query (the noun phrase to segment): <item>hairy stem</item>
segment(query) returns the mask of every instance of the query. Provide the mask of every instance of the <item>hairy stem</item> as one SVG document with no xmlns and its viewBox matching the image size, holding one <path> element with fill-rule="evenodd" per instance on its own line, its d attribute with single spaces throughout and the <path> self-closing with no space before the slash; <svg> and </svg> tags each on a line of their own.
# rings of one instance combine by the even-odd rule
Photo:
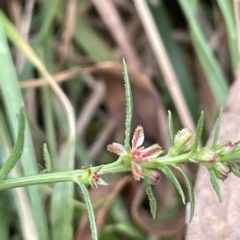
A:
<svg viewBox="0 0 240 240">
<path fill-rule="evenodd" d="M 0 183 L 0 191 L 13 188 L 39 184 L 46 184 L 60 182 L 72 181 L 76 181 L 76 178 L 82 175 L 87 169 L 78 169 L 76 170 L 64 171 L 48 173 L 40 174 L 31 176 L 27 176 L 18 178 L 5 180 Z M 122 159 L 121 156 L 118 160 L 112 163 L 100 166 L 97 166 L 92 168 L 93 171 L 99 171 L 100 175 L 110 174 L 122 172 L 127 172 L 131 171 L 131 167 L 126 165 L 122 163 Z M 156 159 L 151 162 L 142 163 L 141 165 L 150 168 L 154 165 L 159 163 L 164 164 L 170 164 L 168 165 L 175 164 L 184 163 L 188 162 L 189 154 L 182 154 L 182 155 L 171 157 L 167 155 Z"/>
</svg>

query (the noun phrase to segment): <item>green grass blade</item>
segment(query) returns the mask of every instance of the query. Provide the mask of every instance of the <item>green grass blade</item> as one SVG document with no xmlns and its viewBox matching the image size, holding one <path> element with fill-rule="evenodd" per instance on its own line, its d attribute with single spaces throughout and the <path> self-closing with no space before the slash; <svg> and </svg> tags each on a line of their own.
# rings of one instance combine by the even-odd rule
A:
<svg viewBox="0 0 240 240">
<path fill-rule="evenodd" d="M 172 181 L 179 193 L 182 199 L 182 201 L 185 205 L 185 196 L 181 186 L 178 180 L 173 173 L 169 167 L 165 165 L 161 165 L 161 167 L 159 169 L 165 174 L 168 179 Z"/>
<path fill-rule="evenodd" d="M 220 202 L 222 201 L 222 196 L 220 186 L 218 180 L 218 178 L 217 178 L 213 168 L 208 168 L 208 169 L 210 176 L 211 182 L 216 193 Z"/>
<path fill-rule="evenodd" d="M 171 62 L 179 82 L 181 89 L 189 109 L 193 118 L 197 121 L 198 116 L 199 112 L 199 105 L 196 92 L 197 90 L 193 85 L 193 80 L 192 82 L 193 77 L 191 75 L 185 60 L 183 56 L 181 46 L 173 36 L 174 29 L 171 25 L 171 19 L 166 8 L 166 4 L 163 0 L 160 4 L 155 4 L 148 1 L 151 12 L 155 22 L 157 28 L 163 42 L 169 58 Z"/>
<path fill-rule="evenodd" d="M 174 142 L 174 130 L 172 116 L 171 111 L 168 110 L 168 129 L 170 142 L 170 146 L 173 146 Z"/>
<path fill-rule="evenodd" d="M 233 163 L 240 162 L 240 153 L 239 151 L 235 151 L 235 152 L 228 153 L 227 155 L 219 157 L 219 161 L 225 162 L 226 163 L 230 163 L 228 164 Z"/>
<path fill-rule="evenodd" d="M 148 183 L 145 181 L 144 182 L 145 190 L 149 200 L 150 209 L 153 219 L 155 219 L 156 215 L 157 207 L 157 203 L 155 197 L 153 193 L 152 186 Z"/>
<path fill-rule="evenodd" d="M 200 117 L 198 121 L 198 123 L 196 129 L 195 140 L 192 148 L 190 152 L 191 153 L 197 152 L 196 151 L 201 140 L 201 138 L 203 127 L 204 117 L 203 112 L 202 112 Z"/>
<path fill-rule="evenodd" d="M 236 168 L 232 165 L 230 165 L 230 168 L 233 174 L 238 177 L 240 178 L 240 173 L 237 168 Z"/>
<path fill-rule="evenodd" d="M 132 98 L 132 94 L 131 89 L 130 82 L 128 74 L 127 66 L 125 61 L 123 58 L 123 67 L 124 81 L 125 89 L 126 107 L 126 111 L 125 128 L 125 132 L 124 147 L 127 148 L 129 147 L 131 132 L 131 128 L 133 109 Z"/>
<path fill-rule="evenodd" d="M 94 212 L 90 197 L 88 191 L 86 187 L 83 183 L 79 182 L 77 182 L 79 186 L 81 189 L 86 205 L 88 213 L 90 225 L 92 236 L 92 240 L 97 240 L 98 238 L 96 223 L 95 218 Z"/>
<path fill-rule="evenodd" d="M 197 8 L 187 0 L 178 0 L 180 6 L 188 22 L 192 39 L 194 45 L 199 59 L 205 73 L 210 87 L 218 106 L 223 107 L 225 104 L 228 93 L 228 89 L 227 82 L 220 67 L 219 66 L 207 41 L 204 36 L 196 17 L 195 13 Z"/>
<path fill-rule="evenodd" d="M 214 132 L 213 139 L 212 147 L 214 148 L 216 146 L 218 139 L 220 130 L 222 115 L 222 108 L 221 108 L 220 112 L 215 124 L 215 128 Z"/>
<path fill-rule="evenodd" d="M 20 112 L 19 119 L 19 124 L 17 138 L 13 148 L 10 155 L 7 160 L 3 166 L 0 171 L 0 182 L 5 178 L 16 164 L 19 159 L 21 158 L 23 150 L 24 142 L 24 136 L 25 124 L 25 120 L 24 111 L 22 107 Z"/>
<path fill-rule="evenodd" d="M 4 103 L 13 136 L 16 140 L 18 123 L 17 115 L 22 107 L 23 99 L 19 87 L 15 69 L 11 58 L 11 54 L 8 46 L 4 29 L 8 30 L 8 25 L 5 18 L 1 11 L 0 16 L 0 41 L 1 45 L 0 52 L 0 84 Z M 32 186 L 28 188 L 31 205 L 32 212 L 40 239 L 49 239 L 48 235 L 48 231 L 46 217 L 42 200 L 39 191 L 39 186 Z M 26 121 L 25 132 L 25 138 L 24 149 L 22 157 L 25 161 L 21 163 L 25 174 L 28 175 L 32 175 L 37 174 L 38 170 L 37 169 L 36 159 L 33 147 L 33 144 L 29 127 L 28 123 Z M 3 28 L 3 23 L 5 28 Z"/>
<path fill-rule="evenodd" d="M 46 171 L 49 173 L 52 172 L 52 163 L 51 159 L 48 149 L 46 142 L 45 144 L 44 142 L 43 147 L 43 159 L 44 157 Z"/>
<path fill-rule="evenodd" d="M 5 206 L 9 206 L 9 199 L 10 201 L 8 194 L 9 192 L 5 191 L 7 192 L 2 192 L 0 196 L 0 231 L 1 240 L 8 240 L 10 239 L 9 232 L 10 234 L 9 228 L 10 228 L 9 224 L 10 222 L 11 214 L 9 210 L 10 208 Z"/>
<path fill-rule="evenodd" d="M 232 67 L 233 73 L 235 73 L 239 59 L 238 42 L 237 29 L 234 11 L 233 8 L 233 1 L 225 0 L 217 0 L 219 6 L 223 15 L 225 21 L 229 47 L 231 58 L 232 63 Z"/>
<path fill-rule="evenodd" d="M 190 205 L 190 217 L 189 221 L 190 223 L 192 219 L 194 214 L 195 204 L 194 192 L 193 187 L 191 182 L 188 178 L 186 174 L 180 167 L 176 166 L 173 166 L 180 171 L 183 176 L 188 190 Z"/>
<path fill-rule="evenodd" d="M 58 240 L 73 239 L 73 204 L 72 200 L 73 196 L 73 182 L 68 182 L 66 183 L 61 183 L 55 184 L 53 194 L 51 200 L 51 218 L 52 240 Z M 73 169 L 73 151 L 75 143 L 72 141 L 68 140 L 65 147 L 63 156 L 60 160 L 61 164 L 59 170 L 66 170 Z"/>
</svg>

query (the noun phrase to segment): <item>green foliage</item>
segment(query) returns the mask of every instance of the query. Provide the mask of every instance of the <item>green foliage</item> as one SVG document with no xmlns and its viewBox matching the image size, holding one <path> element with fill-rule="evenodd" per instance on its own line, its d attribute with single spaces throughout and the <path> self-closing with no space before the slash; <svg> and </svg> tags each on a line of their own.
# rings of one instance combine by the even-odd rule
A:
<svg viewBox="0 0 240 240">
<path fill-rule="evenodd" d="M 183 176 L 188 190 L 190 205 L 190 217 L 189 222 L 191 222 L 192 218 L 193 218 L 195 205 L 194 192 L 193 187 L 191 182 L 184 171 L 179 167 L 177 166 L 173 166 L 180 171 Z"/>
<path fill-rule="evenodd" d="M 49 173 L 52 172 L 52 163 L 51 159 L 48 149 L 46 142 L 45 144 L 44 142 L 43 147 L 43 156 L 45 163 L 45 165 L 46 169 L 44 171 Z"/>
<path fill-rule="evenodd" d="M 220 130 L 222 115 L 222 107 L 220 111 L 220 112 L 215 124 L 215 128 L 213 138 L 212 148 L 215 148 L 218 140 Z"/>
<path fill-rule="evenodd" d="M 170 142 L 170 146 L 173 146 L 174 140 L 174 131 L 173 124 L 172 115 L 171 111 L 168 111 L 168 129 Z"/>
<path fill-rule="evenodd" d="M 130 147 L 129 145 L 131 132 L 132 114 L 133 110 L 132 101 L 132 94 L 131 89 L 130 82 L 128 74 L 127 66 L 125 61 L 123 58 L 123 65 L 124 83 L 125 89 L 126 107 L 126 111 L 125 128 L 125 135 L 124 146 L 125 148 L 129 148 Z"/>
<path fill-rule="evenodd" d="M 145 190 L 149 200 L 150 209 L 153 219 L 155 219 L 156 215 L 157 207 L 157 203 L 155 197 L 153 193 L 152 187 L 148 182 L 144 181 L 144 184 Z"/>
<path fill-rule="evenodd" d="M 24 137 L 25 123 L 25 119 L 24 112 L 23 108 L 21 108 L 19 116 L 19 124 L 17 138 L 13 148 L 10 155 L 7 160 L 3 166 L 0 170 L 0 182 L 5 178 L 16 164 L 19 159 L 21 158 L 23 150 L 24 144 Z"/>
<path fill-rule="evenodd" d="M 98 238 L 96 223 L 95 218 L 94 212 L 90 197 L 87 189 L 85 185 L 79 181 L 77 181 L 78 184 L 82 192 L 88 213 L 90 225 L 92 236 L 92 240 L 97 240 Z"/>
<path fill-rule="evenodd" d="M 196 152 L 196 151 L 201 140 L 202 133 L 203 127 L 204 117 L 203 112 L 202 112 L 200 117 L 198 121 L 198 123 L 196 129 L 195 140 L 192 148 L 190 152 L 192 153 Z"/>
<path fill-rule="evenodd" d="M 214 172 L 213 168 L 208 168 L 208 169 L 210 176 L 211 182 L 216 193 L 220 202 L 222 201 L 222 196 L 220 186 L 217 178 L 216 175 L 215 170 Z"/>
<path fill-rule="evenodd" d="M 160 167 L 159 167 L 164 174 L 165 174 L 168 179 L 172 181 L 179 193 L 182 199 L 182 201 L 185 205 L 185 196 L 181 186 L 178 180 L 169 167 L 165 165 L 160 165 Z"/>
<path fill-rule="evenodd" d="M 171 151 L 164 149 L 168 153 L 164 156 L 157 154 L 153 147 L 133 149 L 140 157 L 136 160 L 133 156 L 130 141 L 133 108 L 131 87 L 126 63 L 123 58 L 123 69 L 126 104 L 124 152 L 115 162 L 104 164 L 98 159 L 100 166 L 90 167 L 95 164 L 94 157 L 90 156 L 94 149 L 88 148 L 88 135 L 94 136 L 90 125 L 83 137 L 75 131 L 75 116 L 85 103 L 78 90 L 84 91 L 85 85 L 92 87 L 77 76 L 73 77 L 76 81 L 64 83 L 63 88 L 68 97 L 66 97 L 51 75 L 55 71 L 66 71 L 65 67 L 85 64 L 86 59 L 92 63 L 114 60 L 118 60 L 118 56 L 125 56 L 130 65 L 134 57 L 123 52 L 116 55 L 111 46 L 122 51 L 123 47 L 107 25 L 96 23 L 96 13 L 92 22 L 89 1 L 77 1 L 74 14 L 67 16 L 72 5 L 59 0 L 41 1 L 33 12 L 33 18 L 30 22 L 30 32 L 35 37 L 31 39 L 31 46 L 21 35 L 17 29 L 5 15 L 3 7 L 0 13 L 0 78 L 1 98 L 6 115 L 2 118 L 8 122 L 1 133 L 9 136 L 16 141 L 9 156 L 10 143 L 0 143 L 0 160 L 5 157 L 4 152 L 9 157 L 0 171 L 0 191 L 13 188 L 41 184 L 55 184 L 50 192 L 44 187 L 34 186 L 20 189 L 27 201 L 22 201 L 17 195 L 19 191 L 12 191 L 15 203 L 9 202 L 4 196 L 10 194 L 6 191 L 0 198 L 0 236 L 4 239 L 10 239 L 8 226 L 12 229 L 20 229 L 23 223 L 28 221 L 33 223 L 33 235 L 37 238 L 46 240 L 51 239 L 59 240 L 72 239 L 76 224 L 74 220 L 74 206 L 79 205 L 84 208 L 83 204 L 73 199 L 74 195 L 73 182 L 77 183 L 81 188 L 87 208 L 93 239 L 98 239 L 93 207 L 86 186 L 108 185 L 99 177 L 108 174 L 133 171 L 132 165 L 134 161 L 138 179 L 143 179 L 146 193 L 149 199 L 150 209 L 153 218 L 156 218 L 157 201 L 154 196 L 151 184 L 157 183 L 160 179 L 159 169 L 171 180 L 185 203 L 185 197 L 183 189 L 171 168 L 177 169 L 184 178 L 190 201 L 190 222 L 194 214 L 194 193 L 191 181 L 181 167 L 182 164 L 193 162 L 207 167 L 213 187 L 220 201 L 222 200 L 220 185 L 218 181 L 227 178 L 231 171 L 235 176 L 240 177 L 240 147 L 236 144 L 225 146 L 218 143 L 222 113 L 222 109 L 216 122 L 212 145 L 198 149 L 202 137 L 204 116 L 202 112 L 198 122 L 193 146 L 188 147 L 183 140 L 183 146 L 175 145 L 176 149 L 173 150 L 175 136 L 173 122 L 178 124 L 178 119 L 172 119 L 172 113 L 168 110 L 168 124 L 163 125 L 169 132 Z M 239 58 L 237 29 L 238 27 L 232 1 L 218 0 L 219 9 L 211 8 L 209 4 L 198 1 L 178 0 L 183 15 L 189 28 L 190 39 L 180 36 L 178 31 L 172 31 L 169 14 L 171 14 L 164 1 L 158 6 L 149 3 L 152 16 L 167 53 L 166 60 L 170 60 L 171 70 L 168 74 L 175 74 L 182 93 L 194 120 L 197 120 L 200 102 L 197 86 L 202 84 L 200 75 L 204 75 L 218 106 L 224 107 L 228 91 L 228 83 L 225 76 L 235 75 Z M 35 112 L 30 106 L 31 131 L 23 110 L 23 101 L 28 102 L 26 93 L 31 91 L 20 89 L 18 81 L 38 77 L 46 78 L 49 85 L 36 91 L 42 93 L 40 103 Z M 119 219 L 110 214 L 111 222 L 103 227 L 103 233 L 118 240 L 118 235 L 123 234 L 132 239 L 144 239 L 148 237 L 129 221 L 119 225 Z M 182 109 L 174 109 L 174 101 L 168 94 L 173 86 L 164 86 L 153 64 L 153 83 L 159 84 L 157 90 L 165 109 L 171 108 L 178 112 Z M 218 29 L 218 23 L 214 24 L 214 15 L 222 14 L 226 27 L 226 34 L 216 34 L 217 30 L 213 29 L 210 35 L 206 30 L 209 26 Z M 44 141 L 48 143 L 43 145 L 43 155 L 46 169 L 42 172 L 47 174 L 38 174 L 37 161 L 41 156 L 35 156 L 35 149 Z M 217 45 L 219 41 L 218 35 L 228 39 L 228 54 L 223 50 L 224 60 L 227 54 L 231 60 L 230 64 L 223 61 Z M 51 202 L 50 213 L 46 214 L 41 192 L 51 194 L 48 198 Z M 63 65 L 54 62 L 57 55 L 61 61 L 65 57 L 61 55 L 62 45 L 68 54 Z M 182 44 L 193 47 L 191 55 L 185 53 Z M 17 209 L 12 217 L 20 222 L 10 223 L 12 213 L 8 209 Z M 23 68 L 18 67 L 19 54 L 28 61 L 22 60 Z M 217 36 L 214 45 L 210 39 L 213 33 Z M 73 29 L 64 29 L 71 20 Z M 33 114 L 37 115 L 36 126 L 32 120 Z M 215 119 L 206 110 L 206 118 Z M 142 73 L 142 69 L 133 69 L 133 72 Z M 147 64 L 145 59 L 137 59 L 141 63 Z M 155 153 L 155 157 L 144 156 L 150 153 Z M 160 108 L 157 106 L 154 110 L 158 115 Z M 26 233 L 21 229 L 20 235 L 25 237 Z M 207 22 L 204 27 L 200 26 L 203 20 Z M 143 89 L 149 86 L 140 82 Z M 6 35 L 11 42 L 10 50 Z M 9 172 L 12 178 L 5 179 Z M 19 165 L 21 171 L 14 172 Z M 79 216 L 77 211 L 75 220 L 78 221 Z M 49 238 L 49 224 L 52 234 Z M 159 58 L 159 53 L 154 53 L 155 57 Z M 195 67 L 200 62 L 202 68 Z M 25 21 L 24 10 L 21 15 Z M 193 87 L 193 75 L 196 83 Z M 164 124 L 161 118 L 158 124 Z M 120 212 L 117 206 L 114 212 Z M 18 203 L 25 204 L 25 209 Z M 95 29 L 101 25 L 99 32 Z M 146 49 L 141 50 L 140 57 Z M 127 42 L 135 38 L 130 34 L 131 38 Z M 203 13 L 200 20 L 199 12 Z M 63 38 L 68 34 L 68 40 Z M 98 63 L 92 67 L 98 67 Z"/>
</svg>

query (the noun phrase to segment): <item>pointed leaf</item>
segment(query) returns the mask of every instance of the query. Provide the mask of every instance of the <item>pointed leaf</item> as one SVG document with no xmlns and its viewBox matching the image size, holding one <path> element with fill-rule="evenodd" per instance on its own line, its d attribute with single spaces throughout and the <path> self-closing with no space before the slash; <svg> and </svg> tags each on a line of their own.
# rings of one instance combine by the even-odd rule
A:
<svg viewBox="0 0 240 240">
<path fill-rule="evenodd" d="M 172 117 L 171 111 L 168 110 L 168 129 L 170 142 L 170 146 L 173 146 L 174 140 L 174 131 Z"/>
<path fill-rule="evenodd" d="M 178 180 L 172 172 L 170 168 L 169 167 L 165 165 L 161 165 L 160 168 L 161 171 L 165 174 L 167 178 L 171 180 L 177 189 L 182 199 L 182 201 L 185 205 L 185 196 L 181 186 Z"/>
<path fill-rule="evenodd" d="M 238 168 L 233 167 L 235 166 L 230 165 L 230 168 L 233 174 L 238 177 L 240 178 L 240 172 L 236 169 Z"/>
<path fill-rule="evenodd" d="M 148 182 L 144 181 L 145 190 L 149 200 L 150 210 L 153 218 L 154 220 L 156 216 L 157 204 L 155 197 L 153 193 L 152 187 Z"/>
<path fill-rule="evenodd" d="M 220 202 L 222 201 L 222 196 L 220 186 L 218 181 L 218 177 L 217 179 L 216 174 L 213 168 L 208 168 L 209 174 L 210 174 L 211 182 L 216 193 L 218 197 Z"/>
<path fill-rule="evenodd" d="M 19 118 L 19 124 L 17 138 L 11 153 L 6 162 L 3 166 L 0 171 L 0 181 L 2 181 L 8 174 L 16 164 L 19 159 L 21 158 L 23 150 L 24 144 L 24 137 L 25 123 L 25 119 L 24 112 L 23 108 L 21 108 Z"/>
<path fill-rule="evenodd" d="M 240 162 L 240 152 L 238 151 L 234 151 L 236 152 L 229 153 L 224 156 L 219 157 L 219 161 L 220 161 L 228 163 Z"/>
<path fill-rule="evenodd" d="M 46 172 L 50 173 L 51 171 L 52 173 L 52 165 L 50 156 L 47 145 L 45 142 L 43 145 L 43 157 L 45 162 Z"/>
<path fill-rule="evenodd" d="M 132 94 L 131 89 L 130 82 L 128 74 L 127 66 L 125 61 L 123 58 L 123 68 L 124 80 L 126 103 L 126 111 L 125 128 L 125 134 L 124 145 L 125 149 L 129 147 L 130 138 L 131 132 L 131 126 L 133 109 L 132 98 Z"/>
<path fill-rule="evenodd" d="M 221 122 L 222 116 L 222 107 L 220 111 L 220 112 L 215 124 L 215 127 L 213 139 L 212 147 L 215 147 L 217 143 L 219 135 Z"/>
<path fill-rule="evenodd" d="M 190 217 L 189 221 L 190 223 L 192 219 L 194 214 L 195 205 L 194 192 L 193 187 L 191 182 L 188 178 L 186 174 L 180 167 L 176 166 L 173 166 L 181 172 L 183 176 L 188 190 L 190 205 Z"/>
<path fill-rule="evenodd" d="M 94 212 L 90 197 L 87 189 L 85 185 L 79 181 L 76 181 L 76 182 L 79 186 L 80 187 L 83 194 L 84 200 L 86 204 L 88 214 L 89 218 L 89 220 L 92 236 L 92 240 L 98 240 L 98 237 L 96 224 Z"/>
<path fill-rule="evenodd" d="M 192 148 L 190 152 L 192 153 L 196 152 L 197 149 L 200 142 L 203 128 L 204 116 L 202 111 L 200 118 L 199 118 L 196 130 L 195 140 Z"/>
</svg>

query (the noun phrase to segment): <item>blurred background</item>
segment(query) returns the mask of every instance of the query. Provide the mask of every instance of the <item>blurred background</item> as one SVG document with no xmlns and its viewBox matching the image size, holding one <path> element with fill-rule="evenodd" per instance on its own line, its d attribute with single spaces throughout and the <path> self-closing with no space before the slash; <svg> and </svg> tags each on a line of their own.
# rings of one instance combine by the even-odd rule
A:
<svg viewBox="0 0 240 240">
<path fill-rule="evenodd" d="M 117 0 L 50 0 L 9 0 L 0 2 L 1 13 L 0 32 L 0 84 L 1 94 L 0 107 L 0 163 L 3 164 L 11 149 L 16 135 L 19 107 L 24 101 L 29 122 L 27 131 L 25 152 L 19 165 L 15 168 L 10 177 L 36 174 L 43 170 L 42 143 L 47 142 L 55 171 L 66 169 L 76 169 L 86 165 L 100 165 L 115 161 L 117 156 L 106 151 L 107 144 L 113 142 L 122 142 L 124 138 L 125 104 L 122 62 L 123 57 L 127 63 L 132 90 L 134 110 L 132 128 L 133 132 L 137 125 L 142 125 L 145 131 L 145 146 L 158 142 L 167 153 L 169 146 L 169 140 L 167 130 L 167 110 L 172 111 L 175 132 L 185 126 L 194 131 L 201 110 L 205 115 L 205 123 L 202 144 L 206 143 L 220 109 L 225 106 L 229 88 L 234 80 L 239 60 L 239 2 L 235 0 Z M 134 239 L 143 240 L 174 239 L 184 239 L 186 229 L 185 220 L 185 208 L 172 183 L 163 176 L 161 181 L 154 189 L 158 207 L 156 220 L 152 220 L 147 199 L 142 184 L 136 181 L 128 174 L 117 174 L 103 177 L 110 185 L 96 189 L 89 188 L 90 193 L 94 206 L 99 234 L 99 239 Z M 68 239 L 85 240 L 92 239 L 82 196 L 77 186 L 59 184 L 24 188 L 0 192 L 0 232 L 1 240 L 36 239 Z M 183 168 L 194 184 L 197 170 L 196 166 L 188 165 Z M 52 77 L 56 81 L 65 95 L 61 95 L 47 79 Z M 68 123 L 75 118 L 76 132 Z M 70 144 L 69 137 L 73 133 L 76 137 L 75 142 Z M 176 174 L 184 189 L 184 181 L 176 171 Z"/>
</svg>

